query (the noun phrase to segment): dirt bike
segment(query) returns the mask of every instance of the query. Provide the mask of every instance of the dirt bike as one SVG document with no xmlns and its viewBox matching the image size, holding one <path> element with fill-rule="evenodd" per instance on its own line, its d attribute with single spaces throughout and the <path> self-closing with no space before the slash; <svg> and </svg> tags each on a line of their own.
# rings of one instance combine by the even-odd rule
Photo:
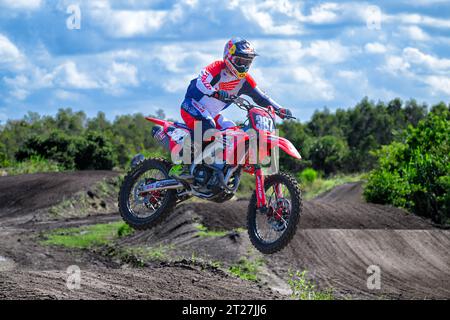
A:
<svg viewBox="0 0 450 320">
<path fill-rule="evenodd" d="M 220 203 L 231 199 L 238 189 L 242 171 L 255 176 L 255 190 L 249 203 L 247 215 L 247 228 L 249 237 L 253 245 L 264 254 L 274 253 L 284 248 L 295 234 L 302 210 L 301 192 L 298 183 L 290 174 L 279 172 L 264 177 L 261 159 L 272 155 L 276 148 L 281 149 L 294 158 L 301 159 L 299 152 L 287 139 L 275 135 L 275 115 L 281 116 L 279 112 L 270 107 L 264 108 L 254 105 L 244 98 L 233 96 L 229 101 L 247 112 L 247 120 L 241 125 L 221 131 L 218 134 L 234 138 L 232 143 L 221 143 L 224 155 L 234 154 L 235 162 L 219 165 L 209 164 L 196 158 L 189 168 L 192 179 L 187 181 L 170 174 L 174 164 L 164 159 L 156 158 L 145 159 L 142 155 L 136 155 L 132 162 L 132 168 L 124 179 L 119 195 L 119 211 L 125 222 L 135 229 L 149 229 L 161 222 L 174 208 L 177 204 L 194 196 Z M 148 121 L 156 124 L 152 130 L 152 136 L 171 152 L 178 152 L 184 145 L 187 137 L 192 137 L 193 133 L 185 124 L 147 117 Z M 249 161 L 255 148 L 250 148 L 251 138 L 256 136 L 257 141 L 263 141 L 267 147 L 267 152 L 261 152 L 256 161 Z M 217 145 L 213 143 L 202 147 L 201 159 L 213 155 L 217 150 Z M 243 151 L 238 156 L 238 148 L 243 146 Z"/>
</svg>

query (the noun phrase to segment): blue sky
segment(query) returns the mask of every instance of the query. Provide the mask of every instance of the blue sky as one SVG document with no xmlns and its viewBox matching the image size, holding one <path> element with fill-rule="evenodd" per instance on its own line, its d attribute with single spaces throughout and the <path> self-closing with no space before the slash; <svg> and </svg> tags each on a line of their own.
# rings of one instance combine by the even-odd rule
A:
<svg viewBox="0 0 450 320">
<path fill-rule="evenodd" d="M 150 0 L 130 1 L 108 0 L 0 0 L 0 121 L 21 117 L 29 111 L 36 111 L 42 114 L 54 114 L 61 107 L 83 110 L 91 117 L 103 110 L 111 120 L 118 114 L 141 112 L 148 115 L 161 107 L 170 117 L 179 118 L 179 106 L 189 82 L 203 66 L 222 57 L 223 46 L 230 37 L 237 36 L 246 38 L 253 43 L 260 55 L 254 62 L 251 72 L 260 87 L 281 104 L 292 109 L 294 114 L 302 120 L 308 120 L 315 110 L 327 106 L 331 109 L 351 107 L 363 97 L 386 101 L 395 97 L 406 99 L 413 97 L 420 102 L 435 103 L 441 101 L 450 102 L 450 1 L 430 0 L 403 1 L 353 2 L 231 0 L 227 1 L 201 0 L 167 1 Z M 81 11 L 81 29 L 68 29 L 66 23 L 69 16 L 66 9 L 75 3 Z M 229 108 L 226 112 L 229 117 L 237 119 L 242 116 L 236 108 Z"/>
</svg>

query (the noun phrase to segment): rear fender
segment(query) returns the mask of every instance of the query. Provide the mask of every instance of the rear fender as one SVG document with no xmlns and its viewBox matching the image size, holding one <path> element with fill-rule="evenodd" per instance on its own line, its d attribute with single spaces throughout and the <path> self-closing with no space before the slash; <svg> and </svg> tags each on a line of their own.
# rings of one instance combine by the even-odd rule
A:
<svg viewBox="0 0 450 320">
<path fill-rule="evenodd" d="M 150 117 L 145 117 L 145 119 L 158 125 L 162 127 L 164 132 L 169 136 L 169 151 L 174 154 L 179 154 L 179 153 L 183 147 L 182 140 L 180 141 L 181 137 L 185 135 L 189 135 L 190 134 L 188 129 L 180 128 L 176 127 L 173 122 L 159 119 Z M 183 135 L 179 135 L 181 134 L 174 135 L 173 133 L 175 130 L 179 131 L 183 131 L 186 133 Z"/>
<path fill-rule="evenodd" d="M 155 118 L 149 117 L 145 117 L 145 119 L 156 124 L 161 126 L 165 128 L 169 127 L 168 126 L 173 124 L 173 122 L 168 121 Z"/>
</svg>

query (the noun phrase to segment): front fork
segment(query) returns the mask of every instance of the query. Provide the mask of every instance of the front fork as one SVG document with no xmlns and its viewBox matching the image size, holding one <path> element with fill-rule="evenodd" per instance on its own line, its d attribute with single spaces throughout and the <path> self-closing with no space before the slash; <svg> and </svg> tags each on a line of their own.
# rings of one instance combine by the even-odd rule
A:
<svg viewBox="0 0 450 320">
<path fill-rule="evenodd" d="M 260 166 L 256 166 L 258 167 L 255 167 L 255 172 L 256 180 L 255 178 L 256 186 L 257 208 L 258 210 L 259 208 L 261 212 L 267 212 L 267 203 L 264 185 L 264 176 L 262 170 Z M 281 199 L 283 197 L 281 185 L 280 184 L 276 184 L 274 190 L 275 188 L 275 194 L 277 199 Z"/>
<path fill-rule="evenodd" d="M 262 170 L 260 166 L 256 166 L 258 167 L 255 167 L 255 172 L 256 180 L 255 178 L 256 186 L 257 208 L 257 209 L 261 209 L 261 211 L 266 211 L 267 209 L 266 197 L 265 193 L 264 184 L 264 176 L 262 172 Z"/>
</svg>

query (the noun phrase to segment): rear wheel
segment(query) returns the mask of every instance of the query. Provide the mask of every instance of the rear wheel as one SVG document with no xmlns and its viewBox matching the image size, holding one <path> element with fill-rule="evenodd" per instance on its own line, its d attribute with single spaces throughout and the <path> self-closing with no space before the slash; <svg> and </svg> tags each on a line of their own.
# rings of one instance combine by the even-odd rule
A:
<svg viewBox="0 0 450 320">
<path fill-rule="evenodd" d="M 159 190 L 140 195 L 139 192 L 146 184 L 160 180 L 168 179 L 168 173 L 171 163 L 163 159 L 147 159 L 137 164 L 125 177 L 119 193 L 119 211 L 124 221 L 135 229 L 148 229 L 154 226 L 163 220 L 166 215 L 171 212 L 176 204 L 176 190 Z"/>
<path fill-rule="evenodd" d="M 278 173 L 265 178 L 264 185 L 268 209 L 266 213 L 261 213 L 256 208 L 257 201 L 255 192 L 253 195 L 248 206 L 247 224 L 249 237 L 253 245 L 261 252 L 265 254 L 271 254 L 281 250 L 290 242 L 296 231 L 302 209 L 301 191 L 297 182 L 293 177 L 285 173 Z"/>
</svg>

